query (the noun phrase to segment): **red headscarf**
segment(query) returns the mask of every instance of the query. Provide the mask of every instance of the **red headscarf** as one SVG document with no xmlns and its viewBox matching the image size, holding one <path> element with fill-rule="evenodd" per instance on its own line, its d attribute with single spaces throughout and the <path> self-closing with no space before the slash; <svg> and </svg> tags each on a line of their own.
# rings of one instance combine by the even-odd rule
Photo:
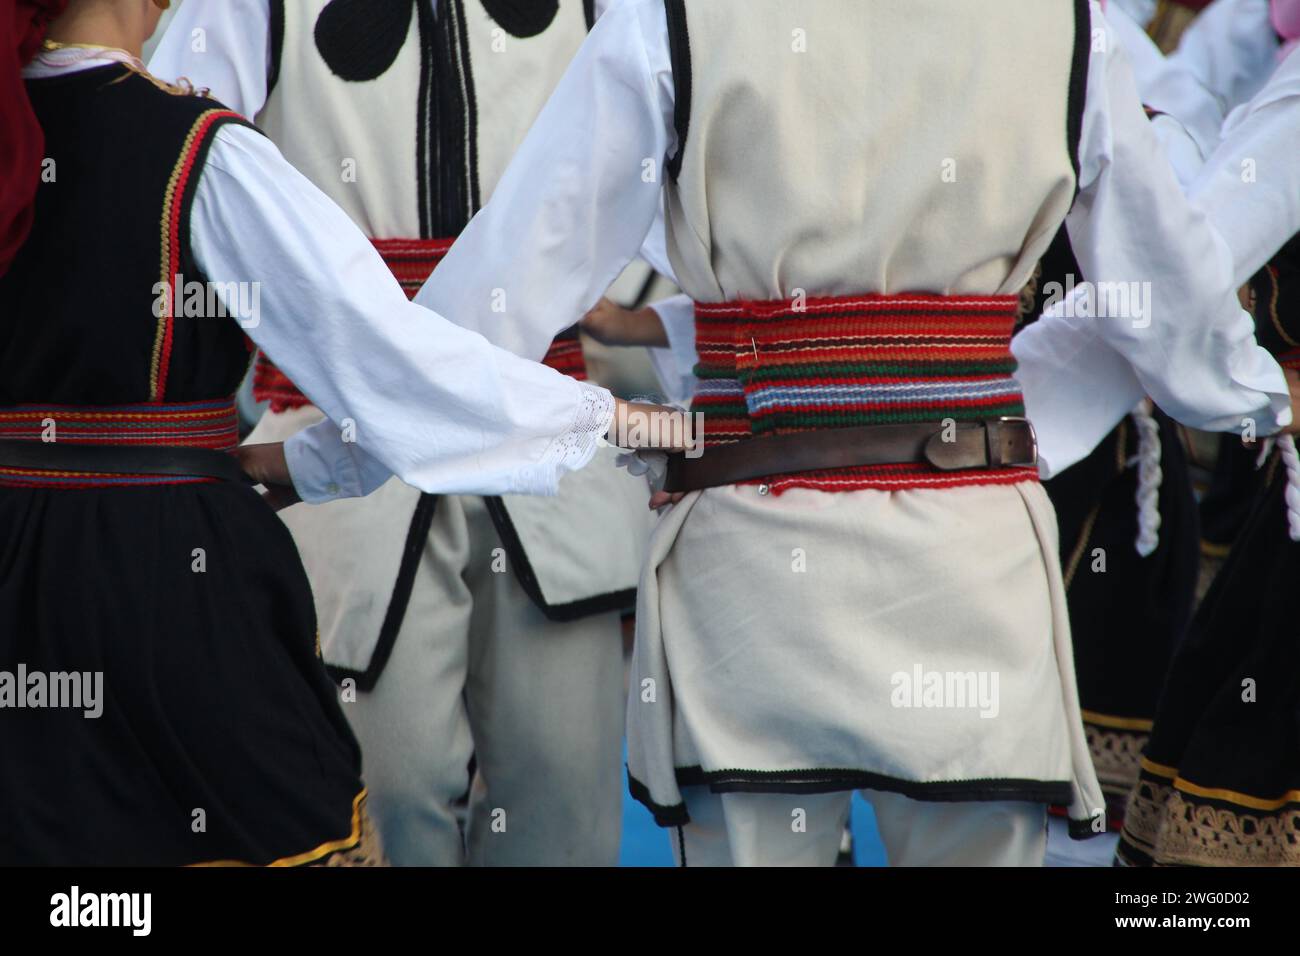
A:
<svg viewBox="0 0 1300 956">
<path fill-rule="evenodd" d="M 5 273 L 31 228 L 34 200 L 44 154 L 43 133 L 30 104 L 20 70 L 36 55 L 49 22 L 63 12 L 68 0 L 0 0 L 0 140 L 5 144 L 0 153 L 0 276 Z"/>
</svg>

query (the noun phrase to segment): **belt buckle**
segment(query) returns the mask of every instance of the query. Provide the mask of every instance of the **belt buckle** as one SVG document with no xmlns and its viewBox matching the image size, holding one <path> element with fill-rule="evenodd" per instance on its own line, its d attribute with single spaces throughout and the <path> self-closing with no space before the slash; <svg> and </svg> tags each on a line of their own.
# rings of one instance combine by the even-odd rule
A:
<svg viewBox="0 0 1300 956">
<path fill-rule="evenodd" d="M 991 467 L 1036 467 L 1038 463 L 1038 442 L 1035 428 L 1030 420 L 1023 416 L 1000 416 L 993 425 L 997 426 L 987 428 L 988 458 Z M 1010 461 L 1004 460 L 1001 438 L 1001 425 L 1010 423 L 1023 424 L 1028 431 L 1031 444 L 1031 457 L 1028 462 Z"/>
</svg>

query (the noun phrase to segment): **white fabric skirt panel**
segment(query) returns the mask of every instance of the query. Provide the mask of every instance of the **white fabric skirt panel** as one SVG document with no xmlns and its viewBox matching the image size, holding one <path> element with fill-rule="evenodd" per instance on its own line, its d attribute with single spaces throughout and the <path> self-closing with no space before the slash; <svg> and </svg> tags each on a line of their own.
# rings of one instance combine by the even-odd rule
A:
<svg viewBox="0 0 1300 956">
<path fill-rule="evenodd" d="M 535 583 L 541 599 L 568 612 L 564 621 L 610 611 L 610 600 L 632 602 L 653 518 L 647 507 L 649 491 L 644 480 L 614 466 L 617 449 L 603 446 L 588 467 L 563 477 L 556 497 L 504 496 L 502 500 L 523 553 L 509 558 L 510 572 L 519 575 L 518 559 L 528 561 L 527 577 Z M 404 547 L 420 493 L 394 477 L 368 497 L 342 499 L 317 506 L 297 505 L 279 513 L 296 542 L 314 592 L 323 659 L 331 666 L 364 673 L 370 667 L 402 563 Z M 266 412 L 246 442 L 281 442 L 325 417 L 314 405 L 280 413 Z"/>
<path fill-rule="evenodd" d="M 794 488 L 778 496 L 762 495 L 756 486 L 731 486 L 692 493 L 663 517 L 653 535 L 640 589 L 628 723 L 632 791 L 667 826 L 685 821 L 679 786 L 707 784 L 719 792 L 829 792 L 867 787 L 929 800 L 1020 800 L 1066 804 L 1079 827 L 1104 806 L 1083 735 L 1052 505 L 1038 483 L 1027 483 L 959 488 L 831 493 Z"/>
<path fill-rule="evenodd" d="M 318 506 L 298 504 L 279 513 L 292 534 L 312 586 L 317 613 L 322 655 L 327 664 L 358 672 L 367 671 L 382 628 L 402 562 L 403 548 L 419 497 L 417 490 L 393 478 L 368 497 L 334 501 Z M 247 439 L 246 443 L 279 442 L 324 419 L 323 413 L 312 405 L 279 413 L 267 411 Z"/>
</svg>

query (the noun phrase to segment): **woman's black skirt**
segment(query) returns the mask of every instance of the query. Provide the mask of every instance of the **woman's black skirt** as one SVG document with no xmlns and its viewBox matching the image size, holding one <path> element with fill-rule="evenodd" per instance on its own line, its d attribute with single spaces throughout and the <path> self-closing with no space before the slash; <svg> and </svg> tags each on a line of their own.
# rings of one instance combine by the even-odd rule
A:
<svg viewBox="0 0 1300 956">
<path fill-rule="evenodd" d="M 317 656 L 315 614 L 309 585 L 289 532 L 250 487 L 210 484 L 76 490 L 0 488 L 0 864 L 305 864 L 355 851 L 365 828 L 359 749 L 342 714 L 336 691 Z"/>
<path fill-rule="evenodd" d="M 1175 423 L 1157 409 L 1153 416 L 1159 427 L 1162 479 L 1158 492 L 1159 538 L 1155 550 L 1145 557 L 1136 550 L 1139 527 L 1137 454 L 1139 445 L 1135 420 L 1127 417 L 1087 459 L 1044 484 L 1057 509 L 1079 693 L 1089 747 L 1108 806 L 1108 825 L 1115 830 L 1121 825 L 1126 798 L 1138 777 L 1140 755 L 1151 729 L 1161 688 L 1175 649 L 1191 620 L 1197 576 L 1199 528 L 1187 456 Z"/>
<path fill-rule="evenodd" d="M 1292 604 L 1300 578 L 1300 544 L 1290 539 L 1285 500 L 1286 473 L 1274 455 L 1268 484 L 1199 610 L 1171 669 L 1135 789 L 1130 798 L 1118 854 L 1119 862 L 1134 865 L 1300 865 L 1300 628 L 1292 617 Z"/>
</svg>

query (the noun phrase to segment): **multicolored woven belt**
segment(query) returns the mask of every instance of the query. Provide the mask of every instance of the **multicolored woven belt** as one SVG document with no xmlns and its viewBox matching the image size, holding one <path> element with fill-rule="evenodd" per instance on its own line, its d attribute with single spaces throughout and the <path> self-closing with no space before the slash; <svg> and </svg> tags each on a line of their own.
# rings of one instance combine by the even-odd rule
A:
<svg viewBox="0 0 1300 956">
<path fill-rule="evenodd" d="M 1020 307 L 1018 296 L 952 297 L 920 294 L 811 299 L 773 302 L 696 303 L 696 322 L 699 388 L 691 409 L 704 415 L 705 446 L 737 442 L 764 435 L 868 425 L 977 420 L 1024 416 L 1023 397 L 1012 375 L 1016 364 L 1009 347 Z M 873 465 L 763 478 L 774 493 L 797 487 L 828 491 L 897 490 L 1038 480 L 1034 469 L 1003 468 L 944 473 L 920 462 L 894 465 Z"/>
<path fill-rule="evenodd" d="M 238 446 L 238 420 L 233 398 L 205 402 L 94 407 L 50 405 L 25 405 L 0 407 L 0 441 L 65 446 L 115 446 L 123 448 L 151 448 L 194 449 L 228 453 Z M 205 476 L 129 474 L 7 467 L 0 463 L 0 487 L 83 488 L 201 483 L 217 480 Z"/>
<path fill-rule="evenodd" d="M 454 243 L 455 239 L 388 239 L 372 241 L 409 299 L 413 299 Z M 271 410 L 277 413 L 310 405 L 310 401 L 265 354 L 259 354 L 254 371 L 254 397 L 260 402 L 269 402 Z M 587 380 L 587 371 L 576 325 L 557 336 L 542 362 L 558 371 L 579 380 Z"/>
</svg>

